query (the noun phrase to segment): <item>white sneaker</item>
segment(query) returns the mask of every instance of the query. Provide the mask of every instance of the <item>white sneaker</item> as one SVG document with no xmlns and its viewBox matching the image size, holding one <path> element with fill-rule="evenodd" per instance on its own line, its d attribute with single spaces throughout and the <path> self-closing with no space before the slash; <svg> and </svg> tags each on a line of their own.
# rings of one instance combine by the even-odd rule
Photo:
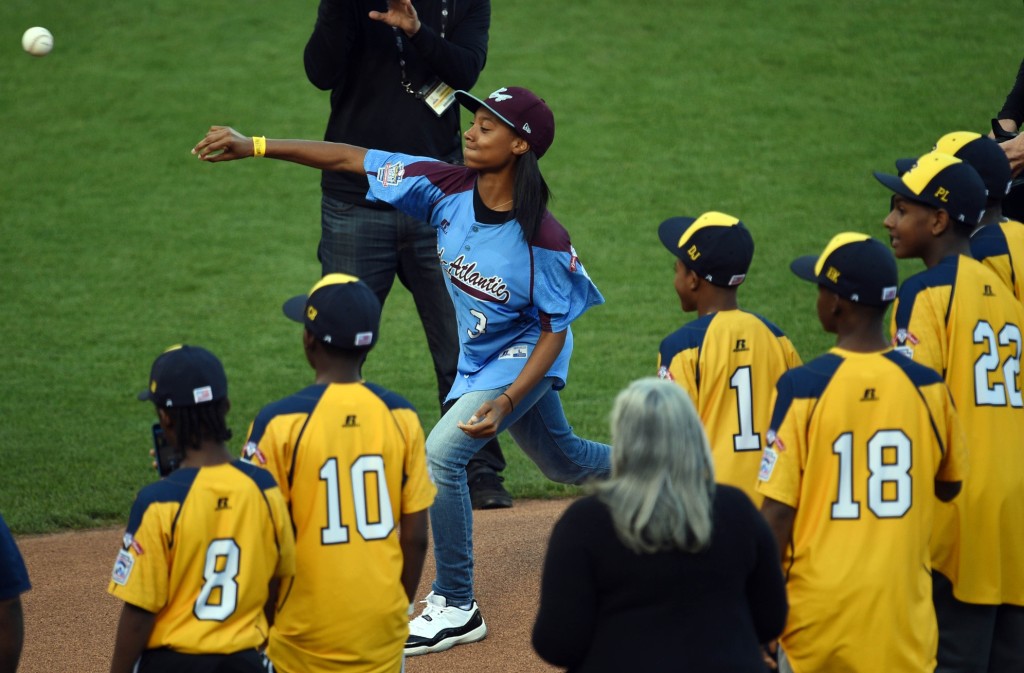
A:
<svg viewBox="0 0 1024 673">
<path fill-rule="evenodd" d="M 448 605 L 445 597 L 430 592 L 423 602 L 426 606 L 421 614 L 409 623 L 410 633 L 404 648 L 404 655 L 410 656 L 443 651 L 456 645 L 475 642 L 483 639 L 487 634 L 487 628 L 476 602 L 472 602 L 471 607 L 467 610 Z"/>
</svg>

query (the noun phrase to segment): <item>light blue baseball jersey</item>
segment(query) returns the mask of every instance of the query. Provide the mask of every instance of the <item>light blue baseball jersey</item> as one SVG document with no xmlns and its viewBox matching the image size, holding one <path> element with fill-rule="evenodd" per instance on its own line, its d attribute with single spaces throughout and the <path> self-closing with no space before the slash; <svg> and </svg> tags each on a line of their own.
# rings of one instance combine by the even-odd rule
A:
<svg viewBox="0 0 1024 673">
<path fill-rule="evenodd" d="M 570 324 L 591 307 L 605 301 L 587 274 L 571 244 L 568 233 L 550 213 L 545 213 L 532 242 L 527 244 L 518 221 L 509 213 L 493 211 L 484 206 L 475 189 L 477 171 L 426 158 L 369 150 L 363 163 L 370 186 L 367 199 L 386 202 L 409 215 L 428 222 L 437 230 L 439 258 L 445 282 L 455 307 L 460 343 L 458 374 L 448 398 L 453 400 L 470 391 L 493 389 L 511 384 L 519 374 L 543 330 L 553 332 L 567 331 L 566 343 L 547 375 L 557 379 L 555 389 L 565 386 L 573 342 Z"/>
</svg>

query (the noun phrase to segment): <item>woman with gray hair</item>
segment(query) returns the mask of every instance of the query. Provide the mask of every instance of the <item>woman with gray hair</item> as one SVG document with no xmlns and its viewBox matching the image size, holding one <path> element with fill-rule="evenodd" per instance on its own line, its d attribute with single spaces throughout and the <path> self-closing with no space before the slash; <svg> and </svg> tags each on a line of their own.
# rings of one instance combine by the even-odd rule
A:
<svg viewBox="0 0 1024 673">
<path fill-rule="evenodd" d="M 737 488 L 715 483 L 709 443 L 691 401 L 679 385 L 652 377 L 635 381 L 617 396 L 611 417 L 612 471 L 610 479 L 594 486 L 592 494 L 573 503 L 554 528 L 544 566 L 539 611 L 533 632 L 533 646 L 544 660 L 573 672 L 622 671 L 701 671 L 762 672 L 767 669 L 761 646 L 778 636 L 785 624 L 787 605 L 779 553 L 768 526 L 747 496 Z"/>
</svg>

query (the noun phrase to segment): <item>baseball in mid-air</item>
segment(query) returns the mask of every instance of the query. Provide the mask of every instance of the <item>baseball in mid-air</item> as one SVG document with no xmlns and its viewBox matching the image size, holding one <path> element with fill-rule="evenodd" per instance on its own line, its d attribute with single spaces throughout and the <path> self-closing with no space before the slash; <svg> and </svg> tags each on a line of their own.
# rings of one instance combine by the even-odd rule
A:
<svg viewBox="0 0 1024 673">
<path fill-rule="evenodd" d="M 49 54 L 53 47 L 54 42 L 52 34 L 45 27 L 37 27 L 28 28 L 23 35 L 22 42 L 23 49 L 31 55 L 40 57 Z"/>
</svg>

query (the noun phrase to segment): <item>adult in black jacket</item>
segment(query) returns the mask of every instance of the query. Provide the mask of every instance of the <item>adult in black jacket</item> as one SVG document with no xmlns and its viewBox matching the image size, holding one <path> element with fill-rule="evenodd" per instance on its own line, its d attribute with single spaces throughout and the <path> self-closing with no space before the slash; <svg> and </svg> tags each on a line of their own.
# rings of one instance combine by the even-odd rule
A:
<svg viewBox="0 0 1024 673">
<path fill-rule="evenodd" d="M 307 78 L 318 88 L 331 91 L 331 112 L 324 140 L 395 151 L 460 163 L 463 159 L 458 105 L 454 103 L 454 89 L 471 90 L 486 62 L 491 0 L 417 0 L 415 8 L 410 0 L 320 0 L 315 27 L 303 53 Z M 452 386 L 459 357 L 455 315 L 437 261 L 436 234 L 431 226 L 366 198 L 368 186 L 365 176 L 326 171 L 322 173 L 322 233 L 317 254 L 324 274 L 339 272 L 359 277 L 373 289 L 383 305 L 396 276 L 413 296 L 433 360 L 441 404 Z M 475 508 L 509 507 L 513 502 L 497 474 L 506 466 L 497 438 L 485 446 L 466 469 Z"/>
<path fill-rule="evenodd" d="M 693 405 L 682 388 L 671 382 L 650 378 L 636 381 L 618 396 L 612 415 L 612 477 L 596 487 L 596 493 L 572 504 L 554 528 L 543 570 L 539 611 L 533 632 L 533 646 L 542 658 L 573 673 L 636 671 L 718 671 L 764 673 L 766 665 L 761 645 L 779 636 L 785 624 L 787 605 L 779 552 L 766 522 L 742 490 L 715 483 L 709 445 Z"/>
</svg>

